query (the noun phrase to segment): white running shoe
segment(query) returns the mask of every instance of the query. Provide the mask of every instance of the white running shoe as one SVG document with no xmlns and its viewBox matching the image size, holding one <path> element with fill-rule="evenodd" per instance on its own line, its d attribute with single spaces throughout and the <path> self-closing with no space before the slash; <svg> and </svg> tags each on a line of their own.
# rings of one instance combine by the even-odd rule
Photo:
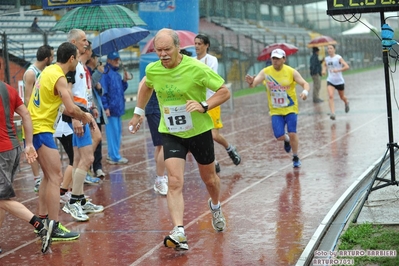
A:
<svg viewBox="0 0 399 266">
<path fill-rule="evenodd" d="M 168 189 L 168 182 L 166 178 L 165 177 L 163 178 L 158 179 L 155 181 L 154 188 L 155 192 L 156 192 L 162 195 L 167 195 Z"/>
<path fill-rule="evenodd" d="M 101 205 L 96 205 L 94 204 L 90 201 L 86 201 L 85 205 L 83 205 L 81 206 L 83 211 L 83 213 L 87 214 L 90 213 L 98 213 L 104 211 L 104 207 Z"/>
<path fill-rule="evenodd" d="M 208 205 L 210 209 L 212 216 L 212 225 L 215 230 L 219 232 L 223 231 L 226 227 L 226 220 L 221 209 L 221 205 L 217 210 L 213 210 L 211 206 L 211 199 L 208 200 Z"/>
<path fill-rule="evenodd" d="M 75 219 L 79 221 L 85 221 L 89 220 L 89 217 L 83 212 L 82 207 L 80 201 L 78 201 L 72 204 L 69 203 L 69 200 L 68 203 L 67 201 L 62 209 L 65 212 L 71 214 L 71 216 Z"/>
<path fill-rule="evenodd" d="M 60 202 L 61 204 L 65 204 L 67 201 L 68 203 L 71 197 L 71 192 L 69 191 L 68 190 L 65 194 L 60 196 Z"/>
<path fill-rule="evenodd" d="M 176 225 L 170 233 L 170 235 L 166 236 L 164 239 L 164 246 L 166 247 L 173 248 L 177 251 L 184 251 L 189 249 L 187 242 L 187 238 L 186 235 L 179 231 L 178 227 Z"/>
<path fill-rule="evenodd" d="M 97 170 L 96 171 L 96 177 L 100 177 L 99 178 L 105 177 L 106 174 L 101 170 L 103 169 L 99 169 Z"/>
</svg>

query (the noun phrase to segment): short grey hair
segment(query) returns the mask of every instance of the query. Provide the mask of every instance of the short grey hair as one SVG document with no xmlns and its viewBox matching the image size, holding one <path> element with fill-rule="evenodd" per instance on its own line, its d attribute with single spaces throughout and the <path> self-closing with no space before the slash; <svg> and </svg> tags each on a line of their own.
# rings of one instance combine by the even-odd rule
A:
<svg viewBox="0 0 399 266">
<path fill-rule="evenodd" d="M 67 37 L 67 39 L 70 43 L 73 40 L 77 41 L 80 37 L 82 32 L 83 34 L 84 32 L 84 31 L 80 29 L 72 29 L 68 32 Z"/>
<path fill-rule="evenodd" d="M 172 37 L 175 47 L 180 46 L 180 41 L 178 35 L 174 30 L 166 28 L 162 28 L 164 29 L 159 30 L 156 34 L 153 41 L 154 45 L 156 40 L 158 39 L 160 35 L 165 34 L 170 36 L 171 37 Z"/>
</svg>

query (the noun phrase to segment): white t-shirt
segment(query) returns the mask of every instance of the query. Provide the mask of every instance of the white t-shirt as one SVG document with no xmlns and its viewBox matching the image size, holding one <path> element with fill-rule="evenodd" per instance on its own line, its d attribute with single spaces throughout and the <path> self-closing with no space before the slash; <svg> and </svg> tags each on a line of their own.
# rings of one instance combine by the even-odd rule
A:
<svg viewBox="0 0 399 266">
<path fill-rule="evenodd" d="M 342 73 L 343 72 L 332 72 L 333 69 L 341 69 L 342 67 L 340 60 L 342 58 L 340 55 L 336 55 L 333 57 L 327 56 L 325 59 L 325 63 L 326 63 L 328 74 L 327 81 L 334 85 L 339 85 L 344 84 L 344 79 Z"/>
<path fill-rule="evenodd" d="M 214 72 L 218 73 L 218 61 L 216 57 L 212 55 L 208 54 L 207 54 L 202 58 L 198 60 L 204 63 L 210 67 Z M 207 94 L 206 99 L 209 99 L 215 92 L 211 90 L 207 89 Z"/>
<path fill-rule="evenodd" d="M 75 82 L 72 87 L 72 91 L 75 104 L 81 107 L 83 107 L 87 109 L 90 109 L 91 105 L 91 96 L 90 98 L 91 92 L 91 80 L 89 84 L 89 81 L 87 79 L 86 75 L 87 75 L 85 70 L 84 67 L 81 62 L 79 62 L 76 67 Z"/>
</svg>

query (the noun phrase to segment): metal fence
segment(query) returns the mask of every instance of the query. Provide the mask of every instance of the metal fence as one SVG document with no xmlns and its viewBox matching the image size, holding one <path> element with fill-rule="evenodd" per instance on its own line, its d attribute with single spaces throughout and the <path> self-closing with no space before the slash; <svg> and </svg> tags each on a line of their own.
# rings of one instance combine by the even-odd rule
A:
<svg viewBox="0 0 399 266">
<path fill-rule="evenodd" d="M 246 74 L 257 74 L 260 70 L 266 66 L 266 62 L 257 60 L 258 56 L 264 47 L 272 42 L 262 42 L 255 40 L 251 36 L 237 35 L 233 36 L 216 33 L 212 34 L 208 34 L 215 45 L 211 45 L 210 53 L 215 55 L 219 61 L 219 73 L 226 81 L 226 83 L 231 83 L 233 92 L 247 87 L 244 78 Z M 342 56 L 352 69 L 357 69 L 375 66 L 382 65 L 382 50 L 381 41 L 375 36 L 341 36 L 332 36 L 338 43 L 336 46 L 336 53 Z M 283 36 L 283 41 L 281 35 L 274 36 L 275 42 L 286 42 L 299 48 L 298 52 L 293 55 L 287 57 L 287 64 L 297 69 L 305 79 L 310 77 L 309 70 L 309 62 L 312 51 L 307 45 L 309 37 L 304 35 L 294 36 Z M 327 53 L 325 47 L 320 47 L 320 59 L 324 58 Z"/>
</svg>

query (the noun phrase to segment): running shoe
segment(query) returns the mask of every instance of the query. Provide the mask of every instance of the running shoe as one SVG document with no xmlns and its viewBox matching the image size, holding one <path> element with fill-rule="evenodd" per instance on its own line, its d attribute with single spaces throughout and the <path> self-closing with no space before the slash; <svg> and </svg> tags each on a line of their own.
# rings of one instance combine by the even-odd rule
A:
<svg viewBox="0 0 399 266">
<path fill-rule="evenodd" d="M 66 202 L 63 208 L 61 209 L 65 212 L 71 214 L 71 216 L 75 219 L 79 221 L 85 221 L 89 220 L 89 217 L 83 212 L 82 207 L 80 201 L 78 201 L 70 205 L 70 202 Z"/>
<path fill-rule="evenodd" d="M 285 141 L 284 139 L 284 149 L 288 154 L 291 150 L 291 146 L 289 141 Z"/>
<path fill-rule="evenodd" d="M 69 191 L 67 191 L 64 195 L 60 195 L 60 202 L 61 204 L 65 204 L 65 203 L 70 201 L 71 196 L 71 192 Z"/>
<path fill-rule="evenodd" d="M 42 241 L 42 245 L 41 252 L 44 254 L 48 251 L 51 245 L 52 239 L 52 234 L 56 225 L 54 220 L 45 220 L 44 225 L 44 226 L 38 233 Z"/>
<path fill-rule="evenodd" d="M 96 205 L 94 204 L 90 201 L 86 201 L 85 205 L 82 205 L 81 207 L 84 214 L 94 213 L 98 213 L 104 211 L 104 207 L 101 205 Z"/>
<path fill-rule="evenodd" d="M 66 228 L 59 222 L 57 222 L 55 227 L 51 236 L 52 237 L 52 241 L 69 241 L 74 240 L 80 237 L 80 234 L 76 232 L 72 232 Z"/>
<path fill-rule="evenodd" d="M 335 120 L 336 117 L 335 114 L 330 114 L 330 118 L 331 120 Z"/>
<path fill-rule="evenodd" d="M 167 195 L 168 189 L 167 179 L 163 178 L 156 179 L 154 186 L 154 191 L 162 195 Z"/>
<path fill-rule="evenodd" d="M 293 159 L 293 167 L 295 168 L 299 168 L 301 166 L 301 162 L 298 157 L 299 156 L 294 156 Z"/>
<path fill-rule="evenodd" d="M 41 220 L 43 224 L 44 226 L 45 224 L 45 227 L 48 222 L 48 218 L 44 218 L 46 219 L 41 219 Z M 34 229 L 34 233 L 38 236 L 40 237 L 40 235 L 38 229 Z"/>
<path fill-rule="evenodd" d="M 348 113 L 350 109 L 349 105 L 349 101 L 346 105 L 345 103 L 345 113 Z"/>
<path fill-rule="evenodd" d="M 34 180 L 35 182 L 34 188 L 34 192 L 38 192 L 39 190 L 40 185 L 41 181 L 41 178 L 38 178 Z"/>
<path fill-rule="evenodd" d="M 219 173 L 221 170 L 220 165 L 216 160 L 215 165 L 215 169 L 216 173 Z"/>
<path fill-rule="evenodd" d="M 220 232 L 224 230 L 226 226 L 226 220 L 221 209 L 221 205 L 217 210 L 213 210 L 211 206 L 211 199 L 208 200 L 208 205 L 211 211 L 212 217 L 212 225 L 215 230 Z"/>
<path fill-rule="evenodd" d="M 119 160 L 117 161 L 113 161 L 109 156 L 107 159 L 107 163 L 114 165 L 126 164 L 128 163 L 128 159 L 127 159 L 123 157 Z"/>
<path fill-rule="evenodd" d="M 189 248 L 187 242 L 187 238 L 185 234 L 181 232 L 180 231 L 176 225 L 170 233 L 170 235 L 166 236 L 164 239 L 164 243 L 165 247 L 173 248 L 177 251 L 188 250 Z"/>
<path fill-rule="evenodd" d="M 101 179 L 97 177 L 93 177 L 88 174 L 87 173 L 84 183 L 87 184 L 98 184 L 101 180 Z"/>
<path fill-rule="evenodd" d="M 236 149 L 236 147 L 232 146 L 230 151 L 228 151 L 228 153 L 230 157 L 235 165 L 239 165 L 241 161 L 241 158 Z"/>
<path fill-rule="evenodd" d="M 101 170 L 103 169 L 99 169 L 95 171 L 97 177 L 101 178 L 105 177 L 106 174 Z"/>
</svg>

